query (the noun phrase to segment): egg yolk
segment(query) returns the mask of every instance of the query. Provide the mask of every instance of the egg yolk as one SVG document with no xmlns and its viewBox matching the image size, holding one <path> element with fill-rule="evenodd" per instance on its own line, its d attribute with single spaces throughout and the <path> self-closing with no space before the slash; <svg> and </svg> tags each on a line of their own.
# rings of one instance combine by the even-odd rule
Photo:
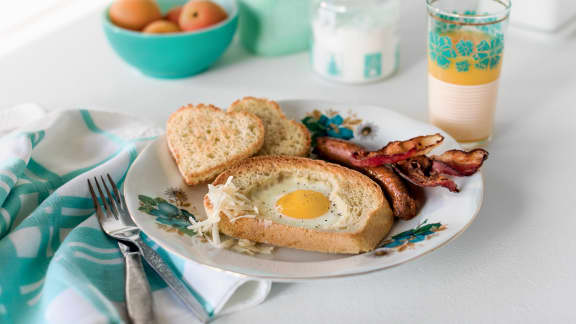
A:
<svg viewBox="0 0 576 324">
<path fill-rule="evenodd" d="M 276 203 L 276 207 L 283 215 L 294 218 L 301 219 L 312 219 L 324 215 L 330 209 L 330 201 L 324 194 L 310 190 L 296 190 L 281 197 Z"/>
</svg>

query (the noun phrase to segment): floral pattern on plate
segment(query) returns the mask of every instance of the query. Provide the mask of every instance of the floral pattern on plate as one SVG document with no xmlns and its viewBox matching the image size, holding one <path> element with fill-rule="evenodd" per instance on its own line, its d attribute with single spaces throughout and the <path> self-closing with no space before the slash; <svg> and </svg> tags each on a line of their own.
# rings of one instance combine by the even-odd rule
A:
<svg viewBox="0 0 576 324">
<path fill-rule="evenodd" d="M 347 117 L 343 118 L 341 113 L 333 110 L 329 110 L 324 113 L 318 110 L 314 110 L 314 111 L 306 115 L 306 117 L 302 119 L 302 123 L 306 126 L 311 133 L 312 137 L 312 143 L 315 143 L 316 138 L 326 136 L 348 140 L 354 138 L 354 132 L 358 125 L 362 123 L 361 119 L 357 118 L 355 114 L 351 114 Z"/>
<path fill-rule="evenodd" d="M 140 206 L 138 210 L 149 215 L 154 216 L 158 227 L 167 232 L 174 232 L 180 235 L 195 236 L 196 232 L 187 228 L 191 225 L 190 218 L 196 220 L 195 216 L 187 210 L 181 207 L 189 207 L 190 205 L 187 201 L 187 196 L 180 188 L 170 188 L 165 191 L 166 198 L 158 197 L 152 198 L 143 194 L 138 195 Z"/>
<path fill-rule="evenodd" d="M 428 224 L 428 220 L 426 219 L 416 227 L 412 229 L 404 231 L 395 235 L 381 243 L 380 247 L 375 254 L 380 255 L 387 255 L 386 250 L 382 250 L 382 248 L 387 249 L 394 249 L 399 252 L 401 252 L 409 248 L 415 247 L 415 243 L 420 242 L 433 237 L 440 231 L 445 230 L 446 226 L 441 224 L 440 222 Z"/>
</svg>

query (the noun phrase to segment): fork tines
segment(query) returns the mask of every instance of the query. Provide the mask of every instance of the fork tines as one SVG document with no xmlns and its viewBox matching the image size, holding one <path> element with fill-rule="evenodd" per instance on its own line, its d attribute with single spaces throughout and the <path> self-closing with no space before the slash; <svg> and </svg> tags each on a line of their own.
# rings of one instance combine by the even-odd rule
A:
<svg viewBox="0 0 576 324">
<path fill-rule="evenodd" d="M 89 188 L 94 204 L 95 209 L 97 210 L 101 209 L 100 204 L 97 203 L 100 200 L 106 212 L 107 216 L 113 215 L 116 220 L 119 219 L 118 215 L 122 204 L 122 200 L 117 187 L 109 173 L 107 177 L 112 189 L 113 195 L 110 191 L 103 176 L 100 177 L 102 181 L 99 181 L 97 177 L 94 177 L 94 181 L 99 194 L 99 199 L 96 194 L 90 179 L 87 179 L 88 184 Z M 101 188 L 100 182 L 103 183 Z M 105 187 L 103 192 L 102 187 Z"/>
</svg>

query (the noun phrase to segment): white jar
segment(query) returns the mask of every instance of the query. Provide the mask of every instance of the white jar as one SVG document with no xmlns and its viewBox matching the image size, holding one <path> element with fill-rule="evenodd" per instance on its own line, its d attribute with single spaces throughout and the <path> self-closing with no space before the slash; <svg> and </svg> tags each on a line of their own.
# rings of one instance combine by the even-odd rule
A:
<svg viewBox="0 0 576 324">
<path fill-rule="evenodd" d="M 327 79 L 347 83 L 364 83 L 384 79 L 395 72 L 398 62 L 398 44 L 399 40 L 397 30 L 399 15 L 399 0 L 319 0 L 314 3 L 311 17 L 312 33 L 311 60 L 314 71 Z"/>
</svg>

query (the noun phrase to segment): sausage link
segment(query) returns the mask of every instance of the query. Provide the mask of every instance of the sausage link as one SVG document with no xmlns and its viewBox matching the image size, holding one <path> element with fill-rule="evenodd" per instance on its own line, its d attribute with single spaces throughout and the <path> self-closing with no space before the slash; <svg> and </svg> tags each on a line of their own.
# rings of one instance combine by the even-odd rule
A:
<svg viewBox="0 0 576 324">
<path fill-rule="evenodd" d="M 392 205 L 392 208 L 396 217 L 405 220 L 411 219 L 417 215 L 424 202 L 424 197 L 422 189 L 405 181 L 390 168 L 386 166 L 381 166 L 377 167 L 370 167 L 362 168 L 362 171 L 369 176 L 380 185 Z"/>
<path fill-rule="evenodd" d="M 411 184 L 406 182 L 391 169 L 386 166 L 357 168 L 352 163 L 352 156 L 353 152 L 364 151 L 362 147 L 351 142 L 327 137 L 321 137 L 317 139 L 315 151 L 320 157 L 355 169 L 365 174 L 378 183 L 391 205 L 395 216 L 401 219 L 407 220 L 416 216 L 424 202 L 423 190 Z"/>
</svg>

